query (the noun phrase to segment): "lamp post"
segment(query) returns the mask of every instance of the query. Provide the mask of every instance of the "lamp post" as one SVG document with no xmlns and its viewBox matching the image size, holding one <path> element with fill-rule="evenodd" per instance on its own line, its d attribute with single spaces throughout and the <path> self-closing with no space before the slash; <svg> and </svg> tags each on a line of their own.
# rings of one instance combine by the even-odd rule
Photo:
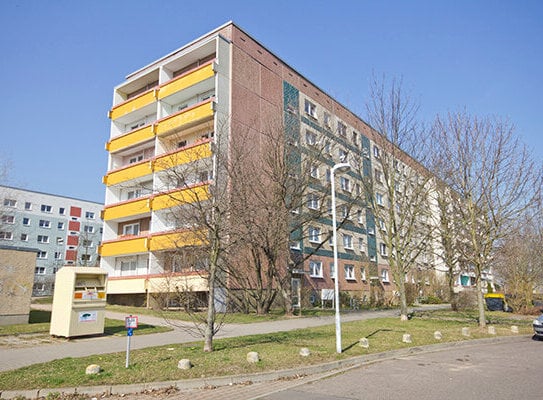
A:
<svg viewBox="0 0 543 400">
<path fill-rule="evenodd" d="M 334 274 L 334 284 L 335 306 L 335 320 L 336 342 L 336 353 L 342 353 L 341 334 L 340 311 L 339 296 L 338 263 L 337 240 L 337 223 L 336 210 L 335 187 L 335 171 L 342 168 L 350 168 L 349 163 L 337 163 L 331 169 L 331 188 L 332 212 L 333 234 L 333 252 Z"/>
</svg>

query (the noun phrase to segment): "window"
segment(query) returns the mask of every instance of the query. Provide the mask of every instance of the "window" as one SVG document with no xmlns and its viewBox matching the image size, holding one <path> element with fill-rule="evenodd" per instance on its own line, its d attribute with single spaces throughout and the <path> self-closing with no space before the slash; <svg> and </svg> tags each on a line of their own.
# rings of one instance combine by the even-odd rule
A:
<svg viewBox="0 0 543 400">
<path fill-rule="evenodd" d="M 368 227 L 367 229 L 367 233 L 370 235 L 374 235 L 375 233 L 374 227 Z"/>
<path fill-rule="evenodd" d="M 137 198 L 141 196 L 141 191 L 140 189 L 136 189 L 127 192 L 127 200 L 129 200 Z"/>
<path fill-rule="evenodd" d="M 39 226 L 43 228 L 50 228 L 51 226 L 51 224 L 49 220 L 40 220 L 39 222 Z"/>
<path fill-rule="evenodd" d="M 64 207 L 60 207 L 59 210 L 59 214 L 61 215 L 65 215 L 66 210 L 65 209 Z"/>
<path fill-rule="evenodd" d="M 306 133 L 306 144 L 312 146 L 316 145 L 317 143 L 317 137 L 315 133 L 311 131 L 307 130 Z"/>
<path fill-rule="evenodd" d="M 362 281 L 366 281 L 367 277 L 366 279 L 366 270 L 363 266 L 360 271 L 361 271 L 361 279 Z"/>
<path fill-rule="evenodd" d="M 352 137 L 352 141 L 355 146 L 358 146 L 358 133 L 354 131 L 353 130 Z"/>
<path fill-rule="evenodd" d="M 13 235 L 12 232 L 8 232 L 2 231 L 4 232 L 0 232 L 0 240 L 11 240 L 13 239 Z"/>
<path fill-rule="evenodd" d="M 25 210 L 31 210 L 32 208 L 32 203 L 30 202 L 25 202 Z"/>
<path fill-rule="evenodd" d="M 90 225 L 85 225 L 84 228 L 84 232 L 89 233 L 93 233 L 94 231 L 94 227 Z M 139 227 L 139 224 L 138 225 Z"/>
<path fill-rule="evenodd" d="M 389 282 L 389 273 L 387 269 L 383 269 L 381 272 L 381 278 L 383 282 Z"/>
<path fill-rule="evenodd" d="M 355 280 L 354 265 L 349 264 L 345 264 L 344 267 L 345 279 L 348 280 Z"/>
<path fill-rule="evenodd" d="M 300 241 L 291 241 L 290 244 L 290 248 L 296 250 L 300 250 L 301 248 L 301 246 Z"/>
<path fill-rule="evenodd" d="M 311 261 L 309 262 L 310 276 L 312 277 L 316 277 L 323 278 L 322 263 L 321 261 Z"/>
<path fill-rule="evenodd" d="M 318 179 L 319 177 L 319 170 L 318 166 L 315 165 L 311 165 L 310 168 L 310 176 L 313 178 Z"/>
<path fill-rule="evenodd" d="M 56 240 L 56 244 L 59 245 L 63 245 L 64 243 L 64 239 L 61 237 L 57 237 Z"/>
<path fill-rule="evenodd" d="M 307 206 L 309 209 L 318 210 L 320 206 L 319 202 L 319 198 L 317 194 L 311 193 L 307 195 Z"/>
<path fill-rule="evenodd" d="M 379 227 L 382 231 L 386 231 L 386 225 L 384 219 L 380 218 L 378 219 Z"/>
<path fill-rule="evenodd" d="M 2 218 L 2 223 L 9 224 L 14 224 L 15 219 L 14 216 L 8 215 L 3 215 Z"/>
<path fill-rule="evenodd" d="M 374 173 L 375 181 L 379 183 L 382 183 L 382 172 L 380 170 L 376 169 L 375 168 Z"/>
<path fill-rule="evenodd" d="M 376 204 L 380 206 L 384 206 L 384 204 L 383 195 L 380 193 L 376 193 L 375 196 Z"/>
<path fill-rule="evenodd" d="M 93 212 L 87 211 L 85 214 L 85 218 L 91 219 L 95 219 L 95 213 Z"/>
<path fill-rule="evenodd" d="M 124 272 L 136 271 L 137 264 L 135 260 L 131 260 L 129 261 L 121 261 L 121 275 L 123 271 Z"/>
<path fill-rule="evenodd" d="M 64 222 L 58 222 L 57 226 L 58 230 L 64 230 Z"/>
<path fill-rule="evenodd" d="M 386 257 L 387 255 L 387 247 L 385 243 L 380 243 L 380 252 L 381 256 L 382 256 Z"/>
<path fill-rule="evenodd" d="M 46 205 L 42 204 L 41 206 L 41 210 L 42 212 L 51 213 L 52 211 L 52 206 L 48 205 Z"/>
<path fill-rule="evenodd" d="M 344 234 L 343 237 L 343 245 L 345 249 L 353 249 L 353 239 L 352 235 Z"/>
<path fill-rule="evenodd" d="M 45 235 L 38 235 L 37 239 L 38 243 L 49 243 L 49 237 Z"/>
<path fill-rule="evenodd" d="M 344 219 L 349 219 L 349 206 L 347 205 L 342 205 L 341 208 L 341 217 Z"/>
<path fill-rule="evenodd" d="M 23 241 L 28 241 L 28 234 L 24 233 L 22 233 L 20 237 L 20 240 Z"/>
<path fill-rule="evenodd" d="M 45 251 L 38 251 L 37 256 L 37 258 L 42 259 L 47 259 L 47 252 Z"/>
<path fill-rule="evenodd" d="M 33 291 L 41 292 L 45 291 L 46 287 L 47 286 L 43 283 L 34 283 L 33 287 Z"/>
<path fill-rule="evenodd" d="M 347 132 L 347 128 L 346 125 L 341 122 L 338 122 L 337 127 L 337 133 L 341 136 L 346 137 Z"/>
<path fill-rule="evenodd" d="M 91 255 L 89 254 L 82 254 L 81 257 L 81 261 L 90 261 L 91 259 Z"/>
<path fill-rule="evenodd" d="M 62 258 L 62 253 L 60 252 L 55 252 L 54 255 L 55 260 L 61 260 Z"/>
<path fill-rule="evenodd" d="M 345 162 L 347 161 L 348 153 L 346 150 L 340 149 L 339 148 L 338 153 L 340 162 Z"/>
<path fill-rule="evenodd" d="M 335 265 L 332 261 L 329 265 L 330 271 L 330 275 L 331 279 L 335 279 Z"/>
<path fill-rule="evenodd" d="M 306 98 L 305 103 L 304 110 L 306 114 L 307 114 L 313 118 L 317 118 L 317 114 L 316 105 L 308 100 Z"/>
<path fill-rule="evenodd" d="M 373 154 L 375 158 L 379 159 L 380 157 L 380 149 L 378 147 L 374 145 L 373 148 Z"/>
<path fill-rule="evenodd" d="M 349 179 L 345 177 L 342 176 L 340 179 L 340 186 L 342 190 L 349 192 L 351 192 L 351 183 Z"/>
<path fill-rule="evenodd" d="M 82 242 L 82 246 L 85 247 L 93 247 L 93 242 L 92 240 L 84 239 Z"/>
<path fill-rule="evenodd" d="M 129 164 L 131 164 L 136 163 L 143 160 L 144 158 L 143 153 L 139 154 L 137 154 L 130 157 L 129 160 Z"/>
<path fill-rule="evenodd" d="M 17 201 L 13 199 L 4 199 L 4 206 L 8 207 L 15 208 L 17 204 Z"/>
<path fill-rule="evenodd" d="M 325 171 L 326 177 L 326 182 L 329 183 L 331 182 L 331 170 L 330 168 L 326 168 L 326 173 Z"/>
<path fill-rule="evenodd" d="M 22 221 L 23 225 L 25 226 L 29 226 L 30 224 L 30 219 L 26 217 L 24 217 Z"/>
<path fill-rule="evenodd" d="M 358 245 L 359 249 L 361 252 L 365 252 L 365 246 L 364 241 L 362 237 L 359 237 L 358 240 Z"/>
<path fill-rule="evenodd" d="M 46 272 L 46 268 L 44 267 L 36 267 L 35 270 L 35 274 L 42 275 L 44 275 Z"/>
<path fill-rule="evenodd" d="M 362 224 L 364 222 L 362 210 L 358 210 L 357 213 L 357 219 L 358 223 Z"/>
<path fill-rule="evenodd" d="M 320 241 L 320 239 L 321 229 L 316 227 L 309 227 L 309 240 L 310 242 L 319 243 Z"/>
<path fill-rule="evenodd" d="M 324 121 L 324 126 L 328 128 L 332 127 L 331 126 L 331 117 L 329 113 L 325 112 L 324 115 L 323 119 Z"/>
<path fill-rule="evenodd" d="M 123 229 L 123 235 L 138 235 L 140 226 L 139 223 L 134 223 L 136 224 L 129 224 L 124 226 Z"/>
</svg>

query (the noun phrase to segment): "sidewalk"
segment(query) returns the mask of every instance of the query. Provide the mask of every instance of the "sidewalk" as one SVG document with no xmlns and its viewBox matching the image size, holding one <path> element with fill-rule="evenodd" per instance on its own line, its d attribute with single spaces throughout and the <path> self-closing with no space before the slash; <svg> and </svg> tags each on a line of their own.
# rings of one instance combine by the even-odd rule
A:
<svg viewBox="0 0 543 400">
<path fill-rule="evenodd" d="M 23 348 L 0 348 L 0 371 L 12 370 L 30 365 L 68 357 L 76 358 L 91 355 L 126 351 L 126 337 L 109 337 L 88 337 L 71 339 L 58 343 L 46 344 Z M 334 324 L 334 316 L 304 318 L 294 317 L 289 319 L 248 324 L 225 324 L 214 338 L 223 338 L 285 331 Z M 148 347 L 197 341 L 203 339 L 189 334 L 190 323 L 176 321 L 176 326 L 169 332 L 137 336 L 137 330 L 131 340 L 131 349 L 139 349 Z M 382 311 L 366 311 L 347 313 L 341 316 L 341 322 L 387 317 L 399 315 L 397 310 L 386 310 Z M 166 321 L 160 318 L 140 315 L 139 322 L 154 325 L 168 325 Z M 106 312 L 106 318 L 124 320 L 126 315 L 120 313 Z M 40 309 L 47 309 L 47 306 L 32 305 Z M 429 309 L 430 306 L 423 306 L 416 309 Z"/>
</svg>

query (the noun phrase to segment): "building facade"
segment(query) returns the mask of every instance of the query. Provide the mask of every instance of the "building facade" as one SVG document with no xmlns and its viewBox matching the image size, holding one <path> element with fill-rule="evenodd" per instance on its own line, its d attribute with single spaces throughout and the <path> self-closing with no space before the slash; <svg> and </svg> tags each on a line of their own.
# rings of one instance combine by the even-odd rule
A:
<svg viewBox="0 0 543 400">
<path fill-rule="evenodd" d="M 0 244 L 38 250 L 33 276 L 34 282 L 32 290 L 32 296 L 49 296 L 53 294 L 56 271 L 64 265 L 79 266 L 99 266 L 98 249 L 101 241 L 102 229 L 101 212 L 103 205 L 99 203 L 0 185 L 1 208 L 0 212 L 2 220 L 0 227 Z"/>
<path fill-rule="evenodd" d="M 324 157 L 306 173 L 315 180 L 303 203 L 304 211 L 321 209 L 329 199 L 321 195 L 329 186 L 331 168 L 351 154 L 360 160 L 361 170 L 348 172 L 337 176 L 339 209 L 351 198 L 358 197 L 340 217 L 344 220 L 338 240 L 338 275 L 340 290 L 363 301 L 373 296 L 394 297 L 395 289 L 387 261 L 391 254 L 380 239 L 379 224 L 366 202 L 362 181 L 374 171 L 374 164 L 380 154 L 380 138 L 364 121 L 304 77 L 237 26 L 230 22 L 218 28 L 127 76 L 125 81 L 114 88 L 113 105 L 109 113 L 111 124 L 110 138 L 105 147 L 109 154 L 108 171 L 103 180 L 106 187 L 106 201 L 103 213 L 104 231 L 101 249 L 101 266 L 109 272 L 108 299 L 145 304 L 149 295 L 167 289 L 166 277 L 187 280 L 195 291 L 206 291 L 205 279 L 181 266 L 178 270 L 165 262 L 164 254 L 190 241 L 187 229 L 181 229 L 167 215 L 176 202 L 186 201 L 186 185 L 169 185 L 168 171 L 199 160 L 212 159 L 214 148 L 221 142 L 233 144 L 240 130 L 253 130 L 256 139 L 269 119 L 280 119 L 284 127 L 283 142 L 307 149 L 323 144 Z M 331 237 L 332 221 L 330 213 L 325 213 L 304 227 L 301 235 L 291 237 L 291 252 L 299 254 L 304 261 L 299 276 L 293 278 L 293 287 L 307 291 L 312 302 L 327 301 L 334 286 Z M 194 176 L 189 185 L 205 190 L 211 179 L 218 179 L 217 173 L 204 170 Z M 378 192 L 376 202 L 382 201 Z"/>
</svg>

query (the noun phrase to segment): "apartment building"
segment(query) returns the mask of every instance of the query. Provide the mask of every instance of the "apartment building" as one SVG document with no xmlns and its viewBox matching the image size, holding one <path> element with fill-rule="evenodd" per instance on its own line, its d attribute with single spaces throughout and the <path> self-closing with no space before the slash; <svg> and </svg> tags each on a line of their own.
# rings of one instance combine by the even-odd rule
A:
<svg viewBox="0 0 543 400">
<path fill-rule="evenodd" d="M 234 145 L 241 129 L 255 131 L 255 141 L 270 117 L 280 119 L 284 127 L 284 143 L 308 149 L 324 143 L 325 157 L 307 173 L 316 179 L 302 206 L 307 210 L 320 209 L 325 198 L 319 195 L 329 189 L 331 168 L 348 156 L 360 159 L 361 171 L 348 171 L 337 175 L 340 218 L 349 220 L 342 224 L 338 245 L 340 290 L 361 299 L 368 298 L 374 289 L 384 296 L 394 296 L 395 289 L 388 265 L 389 251 L 379 238 L 378 220 L 367 205 L 361 182 L 370 172 L 381 151 L 378 136 L 363 120 L 323 91 L 233 23 L 229 22 L 132 73 L 113 90 L 113 104 L 109 114 L 111 121 L 110 138 L 106 145 L 109 156 L 107 172 L 103 179 L 106 189 L 106 203 L 103 211 L 104 231 L 101 249 L 101 266 L 109 272 L 108 300 L 143 305 L 151 294 L 170 289 L 180 282 L 204 293 L 207 289 L 205 279 L 185 266 L 168 265 L 165 255 L 184 244 L 191 245 L 190 229 L 177 226 L 168 215 L 175 204 L 186 200 L 187 182 L 177 186 L 170 183 L 168 171 L 202 160 L 212 160 L 217 143 Z M 293 287 L 308 290 L 312 301 L 328 300 L 334 286 L 331 237 L 332 221 L 330 213 L 326 213 L 303 227 L 303 234 L 291 238 L 291 258 L 301 257 L 304 261 L 292 283 Z M 203 194 L 211 179 L 220 179 L 220 171 L 202 170 L 190 182 L 190 188 L 201 187 Z M 355 194 L 359 198 L 343 211 L 340 206 Z M 382 196 L 377 192 L 376 202 L 383 202 Z"/>
<path fill-rule="evenodd" d="M 99 266 L 98 249 L 100 244 L 102 231 L 102 223 L 100 216 L 103 205 L 99 203 L 51 194 L 44 193 L 6 186 L 0 186 L 0 213 L 1 217 L 0 230 L 0 245 L 22 248 L 38 249 L 34 270 L 32 296 L 48 296 L 53 294 L 56 271 L 64 265 L 79 266 Z"/>
</svg>

